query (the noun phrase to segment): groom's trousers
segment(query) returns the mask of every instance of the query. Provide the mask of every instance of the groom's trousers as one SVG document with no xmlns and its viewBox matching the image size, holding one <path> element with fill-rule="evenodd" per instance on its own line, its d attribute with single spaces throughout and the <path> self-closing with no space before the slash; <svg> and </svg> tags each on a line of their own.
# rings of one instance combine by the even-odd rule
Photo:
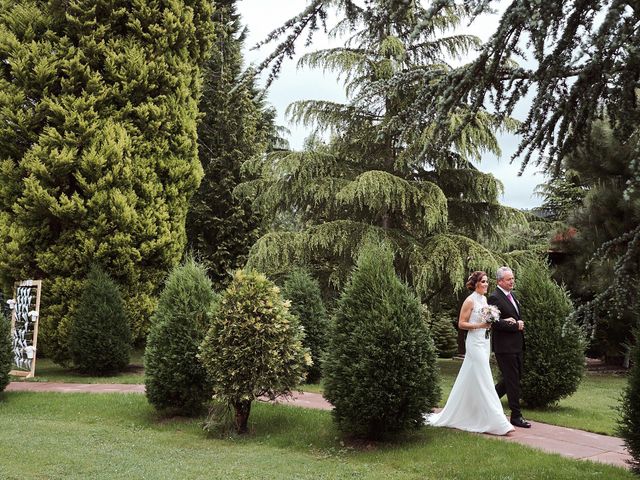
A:
<svg viewBox="0 0 640 480">
<path fill-rule="evenodd" d="M 523 358 L 523 353 L 495 353 L 495 357 L 502 375 L 500 380 L 495 386 L 496 392 L 500 398 L 507 394 L 508 404 L 511 411 L 511 418 L 517 418 L 522 416 L 520 409 L 520 381 L 522 372 Z"/>
</svg>

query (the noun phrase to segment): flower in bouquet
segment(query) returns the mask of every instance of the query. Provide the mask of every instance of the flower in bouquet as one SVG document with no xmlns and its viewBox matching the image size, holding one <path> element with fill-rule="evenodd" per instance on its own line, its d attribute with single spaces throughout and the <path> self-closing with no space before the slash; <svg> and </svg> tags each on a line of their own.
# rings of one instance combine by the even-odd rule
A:
<svg viewBox="0 0 640 480">
<path fill-rule="evenodd" d="M 498 321 L 500 317 L 500 311 L 497 306 L 491 305 L 485 305 L 480 311 L 480 319 L 484 322 L 492 324 Z M 489 338 L 490 332 L 488 328 L 485 333 L 485 338 Z"/>
</svg>

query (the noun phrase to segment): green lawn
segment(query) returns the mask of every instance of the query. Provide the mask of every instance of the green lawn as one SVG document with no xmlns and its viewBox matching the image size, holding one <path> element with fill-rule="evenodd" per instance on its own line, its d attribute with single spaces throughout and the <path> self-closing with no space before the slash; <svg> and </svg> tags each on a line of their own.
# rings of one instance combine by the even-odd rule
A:
<svg viewBox="0 0 640 480">
<path fill-rule="evenodd" d="M 3 453 L 0 474 L 1 479 L 195 479 L 450 479 L 535 479 L 539 478 L 568 479 L 596 478 L 601 479 L 634 479 L 633 475 L 624 469 L 547 454 L 517 444 L 446 429 L 425 428 L 392 443 L 359 445 L 357 449 L 341 442 L 328 412 L 281 406 L 258 404 L 252 410 L 250 422 L 252 433 L 244 438 L 233 437 L 224 439 L 207 437 L 201 428 L 202 419 L 163 419 L 158 417 L 141 394 L 72 394 L 5 392 L 0 400 L 0 449 Z"/>
<path fill-rule="evenodd" d="M 587 373 L 577 392 L 569 398 L 561 400 L 558 405 L 545 410 L 532 410 L 524 408 L 523 412 L 526 418 L 537 421 L 610 435 L 615 435 L 616 421 L 617 414 L 615 410 L 619 402 L 620 395 L 627 382 L 625 376 L 599 373 Z M 47 359 L 38 360 L 35 378 L 29 381 L 41 381 L 83 383 L 144 383 L 142 351 L 133 351 L 130 371 L 115 376 L 103 377 L 92 377 L 73 372 L 57 365 Z M 441 406 L 445 403 L 461 364 L 461 360 L 451 359 L 438 359 L 441 376 L 442 395 Z M 322 393 L 322 384 L 312 384 L 299 387 L 305 391 Z M 506 397 L 503 401 L 507 414 Z M 497 372 L 495 364 L 492 369 Z"/>
</svg>

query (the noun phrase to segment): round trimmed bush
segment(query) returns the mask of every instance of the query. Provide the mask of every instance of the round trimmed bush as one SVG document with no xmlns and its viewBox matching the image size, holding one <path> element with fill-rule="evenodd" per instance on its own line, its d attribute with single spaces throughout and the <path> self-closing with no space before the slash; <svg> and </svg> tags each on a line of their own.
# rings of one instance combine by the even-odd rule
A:
<svg viewBox="0 0 640 480">
<path fill-rule="evenodd" d="M 231 283 L 222 295 L 218 306 L 213 316 L 210 329 L 202 345 L 200 357 L 210 376 L 215 399 L 235 410 L 235 426 L 238 433 L 247 433 L 251 402 L 262 395 L 272 399 L 288 395 L 304 379 L 305 367 L 311 363 L 310 353 L 303 346 L 304 333 L 297 319 L 289 310 L 289 302 L 284 301 L 277 286 L 263 275 L 254 271 L 238 271 L 234 275 Z"/>
<path fill-rule="evenodd" d="M 125 311 L 121 294 L 117 285 L 99 266 L 94 265 L 90 270 L 80 297 L 78 307 L 73 315 L 69 330 L 69 351 L 74 365 L 80 372 L 98 375 L 105 375 L 121 371 L 128 366 L 130 358 L 131 338 L 129 321 Z"/>
<path fill-rule="evenodd" d="M 635 332 L 636 344 L 632 347 L 631 358 L 633 364 L 628 379 L 628 383 L 623 394 L 622 401 L 619 409 L 621 414 L 619 419 L 618 428 L 619 434 L 623 438 L 628 449 L 632 457 L 631 466 L 636 473 L 640 474 L 640 345 L 636 342 L 640 337 L 640 330 L 636 329 Z"/>
<path fill-rule="evenodd" d="M 321 363 L 326 345 L 326 338 L 329 325 L 327 313 L 321 297 L 321 292 L 319 284 L 308 272 L 301 270 L 295 270 L 287 277 L 282 290 L 282 296 L 291 302 L 290 312 L 297 316 L 305 332 L 304 344 L 310 351 L 313 364 L 307 369 L 307 382 L 317 382 L 321 376 Z"/>
<path fill-rule="evenodd" d="M 546 407 L 554 404 L 561 399 L 572 395 L 577 389 L 584 373 L 584 357 L 586 342 L 584 333 L 572 318 L 573 307 L 566 290 L 552 279 L 547 265 L 541 262 L 527 262 L 518 269 L 516 289 L 521 306 L 521 316 L 525 323 L 524 372 L 521 380 L 522 398 L 526 405 L 533 408 Z"/>
<path fill-rule="evenodd" d="M 151 326 L 145 351 L 145 383 L 147 400 L 157 409 L 166 410 L 170 413 L 190 415 L 200 413 L 211 396 L 211 390 L 204 367 L 197 357 L 199 348 L 209 326 L 208 318 L 216 300 L 216 295 L 204 268 L 194 260 L 190 258 L 173 269 L 167 279 L 159 300 L 157 308 L 151 319 Z"/>
<path fill-rule="evenodd" d="M 341 431 L 349 435 L 373 439 L 423 424 L 423 414 L 435 407 L 440 395 L 436 362 L 436 351 L 427 326 L 421 315 L 421 304 L 409 288 L 397 278 L 393 265 L 393 253 L 386 244 L 370 243 L 361 250 L 356 267 L 338 302 L 324 365 L 324 395 L 334 406 L 334 416 Z"/>
</svg>

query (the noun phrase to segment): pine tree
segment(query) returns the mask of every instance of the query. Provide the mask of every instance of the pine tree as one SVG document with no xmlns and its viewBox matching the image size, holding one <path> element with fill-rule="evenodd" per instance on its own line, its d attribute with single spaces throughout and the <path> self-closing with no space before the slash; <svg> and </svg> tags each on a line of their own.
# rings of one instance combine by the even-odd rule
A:
<svg viewBox="0 0 640 480">
<path fill-rule="evenodd" d="M 632 362 L 633 366 L 629 374 L 629 381 L 624 393 L 620 407 L 620 417 L 618 421 L 618 430 L 631 454 L 632 458 L 631 465 L 635 472 L 640 474 L 640 345 L 636 344 L 632 350 Z M 639 338 L 637 329 L 635 338 Z"/>
<path fill-rule="evenodd" d="M 494 132 L 501 126 L 497 119 L 486 112 L 479 112 L 451 149 L 433 149 L 434 123 L 427 121 L 408 132 L 397 121 L 397 115 L 412 102 L 419 87 L 415 82 L 406 81 L 398 91 L 387 84 L 397 73 L 420 66 L 444 73 L 448 70 L 446 57 L 462 55 L 478 40 L 465 35 L 438 37 L 437 33 L 459 24 L 461 10 L 453 8 L 435 19 L 418 36 L 412 35 L 425 11 L 416 3 L 402 11 L 387 10 L 388 2 L 376 1 L 353 12 L 347 12 L 347 18 L 336 26 L 335 32 L 350 28 L 354 31 L 346 46 L 316 52 L 303 56 L 299 64 L 337 72 L 344 80 L 349 101 L 345 104 L 321 101 L 301 101 L 290 106 L 289 113 L 293 120 L 333 134 L 328 143 L 310 140 L 303 152 L 285 152 L 253 160 L 248 168 L 260 176 L 258 180 L 244 184 L 240 189 L 256 200 L 258 206 L 270 213 L 293 212 L 300 218 L 301 230 L 272 232 L 262 237 L 251 250 L 248 264 L 261 270 L 276 273 L 287 271 L 292 264 L 310 264 L 337 288 L 345 282 L 363 239 L 373 234 L 391 243 L 397 255 L 396 264 L 399 273 L 429 300 L 436 294 L 451 295 L 452 290 L 461 290 L 468 270 L 479 269 L 493 270 L 505 261 L 500 254 L 485 247 L 498 242 L 500 227 L 512 222 L 526 223 L 522 215 L 497 203 L 501 185 L 493 176 L 480 172 L 473 163 L 487 150 L 499 152 Z M 468 114 L 463 103 L 448 119 L 448 129 L 455 129 Z M 488 240 L 484 246 L 473 240 L 481 237 Z M 507 118 L 504 127 L 512 126 Z"/>
<path fill-rule="evenodd" d="M 108 275 L 98 266 L 93 266 L 89 273 L 72 320 L 69 333 L 69 349 L 72 361 L 79 371 L 92 374 L 103 375 L 120 372 L 129 365 L 131 344 L 130 327 L 118 287 Z"/>
<path fill-rule="evenodd" d="M 334 407 L 333 413 L 340 429 L 346 434 L 368 438 L 378 438 L 422 425 L 423 415 L 434 407 L 440 396 L 437 374 L 436 351 L 427 326 L 422 317 L 421 305 L 409 288 L 398 279 L 394 271 L 392 250 L 388 246 L 371 243 L 363 247 L 355 270 L 339 300 L 326 357 L 324 372 L 324 394 Z"/>
<path fill-rule="evenodd" d="M 329 319 L 321 297 L 320 284 L 306 271 L 298 269 L 290 273 L 285 280 L 282 291 L 282 296 L 291 302 L 291 313 L 297 316 L 305 332 L 305 336 L 303 344 L 310 351 L 313 364 L 307 370 L 307 383 L 317 382 L 321 376 L 321 367 L 326 345 L 329 326 Z"/>
<path fill-rule="evenodd" d="M 151 327 L 145 351 L 145 389 L 148 401 L 157 409 L 174 413 L 193 414 L 200 412 L 211 395 L 211 386 L 204 367 L 197 356 L 200 345 L 209 327 L 209 316 L 214 307 L 216 296 L 205 268 L 188 257 L 182 264 L 175 267 L 167 278 L 164 288 L 160 296 L 158 306 L 151 320 Z"/>
<path fill-rule="evenodd" d="M 204 0 L 168 3 L 108 1 L 40 2 L 0 0 L 0 8 L 0 124 L 0 271 L 5 285 L 22 278 L 46 278 L 39 343 L 56 362 L 68 361 L 68 328 L 79 300 L 78 293 L 92 261 L 99 262 L 122 288 L 136 341 L 146 336 L 148 318 L 154 307 L 154 296 L 164 274 L 181 258 L 186 241 L 184 225 L 189 199 L 198 186 L 202 173 L 196 150 L 197 103 L 201 87 L 200 67 L 209 48 L 211 3 Z"/>
<path fill-rule="evenodd" d="M 524 359 L 524 370 L 521 382 L 523 401 L 530 407 L 545 407 L 555 404 L 559 400 L 575 393 L 584 373 L 584 353 L 586 344 L 583 332 L 571 315 L 573 307 L 566 290 L 554 282 L 547 266 L 540 261 L 525 263 L 517 272 L 517 289 L 521 307 L 521 313 L 526 325 Z"/>
<path fill-rule="evenodd" d="M 186 224 L 188 242 L 215 282 L 223 287 L 230 279 L 230 272 L 244 266 L 249 248 L 260 235 L 260 214 L 252 209 L 250 201 L 233 196 L 233 191 L 242 178 L 240 168 L 242 163 L 253 156 L 261 154 L 275 140 L 270 136 L 275 134 L 274 115 L 265 106 L 252 81 L 244 81 L 240 78 L 243 60 L 241 52 L 246 32 L 242 30 L 239 16 L 236 12 L 236 0 L 217 1 L 214 16 L 214 39 L 211 50 L 211 55 L 204 68 L 204 87 L 199 109 L 204 115 L 198 127 L 198 154 L 204 169 L 204 176 L 198 191 L 192 198 Z"/>
<path fill-rule="evenodd" d="M 0 392 L 2 392 L 10 382 L 10 377 L 9 373 L 11 369 L 13 359 L 13 355 L 11 337 L 11 323 L 10 316 L 6 314 L 6 310 L 3 305 L 0 305 Z M 0 291 L 0 300 L 4 305 L 4 299 L 2 294 Z"/>
</svg>

